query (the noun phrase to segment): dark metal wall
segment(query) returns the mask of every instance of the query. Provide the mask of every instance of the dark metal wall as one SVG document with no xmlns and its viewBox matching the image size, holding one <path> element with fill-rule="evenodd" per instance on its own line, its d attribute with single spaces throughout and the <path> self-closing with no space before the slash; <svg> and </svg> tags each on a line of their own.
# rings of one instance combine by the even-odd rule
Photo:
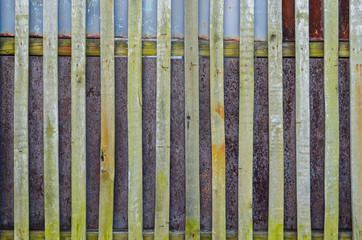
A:
<svg viewBox="0 0 362 240">
<path fill-rule="evenodd" d="M 267 229 L 268 185 L 268 104 L 267 58 L 255 58 L 254 176 L 254 229 Z M 13 100 L 14 56 L 0 56 L 0 229 L 13 229 Z M 42 57 L 30 57 L 29 106 L 30 178 L 30 229 L 44 229 L 43 163 L 42 82 Z M 171 140 L 171 189 L 170 226 L 171 230 L 185 230 L 185 190 L 184 137 L 184 72 L 182 59 L 173 59 L 172 63 Z M 324 205 L 324 109 L 323 86 L 323 59 L 313 58 L 310 63 L 311 125 L 311 197 L 312 229 L 323 229 Z M 100 119 L 100 57 L 87 57 L 87 229 L 98 229 Z M 227 230 L 237 230 L 238 119 L 239 73 L 237 58 L 225 58 L 225 110 L 226 154 Z M 154 225 L 155 140 L 156 58 L 143 58 L 143 145 L 144 229 L 152 229 Z M 127 82 L 127 58 L 116 58 L 116 159 L 114 223 L 114 229 L 127 229 L 127 224 Z M 62 230 L 69 230 L 71 217 L 71 154 L 70 139 L 71 135 L 70 108 L 71 104 L 70 87 L 70 57 L 59 57 L 59 72 L 60 160 L 60 220 Z M 284 90 L 285 182 L 285 229 L 296 229 L 295 97 L 295 60 L 291 58 L 283 58 Z M 211 144 L 209 95 L 210 91 L 209 58 L 200 58 L 200 152 L 201 230 L 211 230 Z M 349 150 L 349 70 L 348 59 L 339 59 L 340 122 L 340 229 L 351 229 L 350 157 Z"/>
</svg>

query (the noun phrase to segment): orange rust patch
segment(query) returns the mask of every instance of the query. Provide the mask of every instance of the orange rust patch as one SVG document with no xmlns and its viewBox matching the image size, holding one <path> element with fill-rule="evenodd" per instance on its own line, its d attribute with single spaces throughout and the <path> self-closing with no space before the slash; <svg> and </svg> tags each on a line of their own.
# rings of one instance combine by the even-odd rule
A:
<svg viewBox="0 0 362 240">
<path fill-rule="evenodd" d="M 224 121 L 224 107 L 220 104 L 218 104 L 217 108 L 215 110 L 220 116 Z"/>
<path fill-rule="evenodd" d="M 212 172 L 214 176 L 213 178 L 216 177 L 216 179 L 223 179 L 225 175 L 225 142 L 223 142 L 222 146 L 218 145 L 212 144 L 212 168 L 213 168 Z"/>
</svg>

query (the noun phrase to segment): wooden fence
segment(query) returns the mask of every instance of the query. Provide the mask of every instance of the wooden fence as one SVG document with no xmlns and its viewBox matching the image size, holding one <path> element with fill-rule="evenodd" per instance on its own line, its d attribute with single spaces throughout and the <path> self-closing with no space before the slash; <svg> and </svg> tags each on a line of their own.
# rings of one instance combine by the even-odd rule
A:
<svg viewBox="0 0 362 240">
<path fill-rule="evenodd" d="M 44 27 L 43 39 L 29 39 L 29 0 L 16 0 L 15 39 L 2 39 L 1 54 L 15 54 L 14 111 L 14 232 L 1 232 L 0 239 L 96 239 L 167 239 L 172 238 L 205 239 L 211 236 L 200 232 L 199 136 L 199 56 L 210 56 L 210 91 L 212 155 L 212 239 L 261 239 L 267 236 L 253 232 L 252 199 L 253 178 L 254 56 L 268 56 L 269 142 L 269 186 L 268 239 L 295 239 L 295 235 L 285 234 L 283 229 L 284 197 L 283 83 L 282 56 L 296 56 L 296 122 L 297 182 L 297 239 L 323 238 L 328 239 L 351 238 L 350 234 L 339 234 L 338 223 L 339 153 L 338 56 L 350 56 L 350 110 L 352 213 L 352 239 L 357 240 L 362 239 L 362 7 L 361 0 L 350 0 L 350 42 L 338 42 L 338 5 L 336 0 L 324 0 L 324 43 L 309 42 L 309 0 L 295 0 L 295 43 L 282 43 L 282 0 L 268 0 L 268 44 L 254 43 L 254 0 L 240 0 L 240 41 L 229 43 L 223 42 L 223 22 L 224 0 L 210 0 L 210 41 L 206 43 L 198 41 L 198 1 L 185 0 L 185 43 L 171 42 L 171 0 L 157 0 L 157 42 L 142 41 L 142 0 L 129 0 L 128 11 L 128 41 L 114 40 L 114 0 L 100 2 L 101 40 L 86 40 L 85 0 L 72 0 L 72 40 L 58 39 L 57 18 L 57 0 L 44 1 Z M 37 232 L 29 233 L 29 173 L 28 160 L 29 150 L 28 127 L 28 91 L 29 53 L 43 55 L 44 185 L 45 233 Z M 170 135 L 171 55 L 184 56 L 185 78 L 185 108 L 186 226 L 184 234 L 169 234 L 170 183 Z M 324 234 L 312 233 L 310 207 L 310 147 L 309 56 L 324 56 L 325 136 L 325 199 Z M 86 55 L 101 55 L 101 142 L 99 158 L 100 170 L 99 226 L 98 233 L 86 233 L 86 94 L 85 83 Z M 239 56 L 240 83 L 239 113 L 238 212 L 238 234 L 226 234 L 224 93 L 224 56 Z M 156 138 L 155 228 L 152 234 L 143 232 L 142 149 L 142 114 L 142 59 L 143 55 L 157 55 Z M 115 55 L 128 55 L 127 107 L 128 111 L 128 233 L 113 233 L 113 205 L 115 160 Z M 59 184 L 58 69 L 58 55 L 71 55 L 71 118 L 72 210 L 71 233 L 60 233 L 59 218 Z"/>
</svg>

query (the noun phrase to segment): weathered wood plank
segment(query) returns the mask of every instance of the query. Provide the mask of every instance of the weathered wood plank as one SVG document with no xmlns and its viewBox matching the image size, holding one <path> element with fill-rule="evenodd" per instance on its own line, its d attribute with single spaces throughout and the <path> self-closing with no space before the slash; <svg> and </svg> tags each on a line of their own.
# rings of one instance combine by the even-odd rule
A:
<svg viewBox="0 0 362 240">
<path fill-rule="evenodd" d="M 350 109 L 351 113 L 350 118 L 351 153 L 351 184 L 352 192 L 351 190 L 352 198 L 352 222 L 353 240 L 362 240 L 362 163 L 362 12 L 360 0 L 350 0 L 350 49 L 351 47 L 350 56 Z"/>
<path fill-rule="evenodd" d="M 325 182 L 325 208 L 324 231 L 324 239 L 332 240 L 338 238 L 339 199 L 339 113 L 338 90 L 338 1 L 334 0 L 324 0 L 324 90 L 325 112 L 325 174 L 324 178 Z"/>
<path fill-rule="evenodd" d="M 170 118 L 171 96 L 171 74 L 170 70 L 171 66 L 171 0 L 158 0 L 157 3 L 157 78 L 156 109 L 156 184 L 155 219 L 155 239 L 169 240 L 169 213 L 170 191 Z"/>
<path fill-rule="evenodd" d="M 14 38 L 8 37 L 0 37 L 0 55 L 14 55 Z M 234 42 L 224 41 L 224 57 L 239 57 L 239 42 Z M 100 39 L 87 39 L 86 52 L 87 56 L 100 56 Z M 158 44 L 153 40 L 143 40 L 142 47 L 142 56 L 156 56 L 157 52 L 156 48 Z M 43 53 L 42 39 L 36 38 L 30 38 L 29 55 L 41 56 Z M 58 56 L 71 56 L 71 39 L 58 39 Z M 317 42 L 309 41 L 310 51 L 310 57 L 324 57 L 324 49 L 323 42 Z M 115 56 L 128 56 L 128 45 L 127 40 L 121 40 L 117 39 L 115 42 Z M 254 42 L 254 57 L 267 57 L 268 53 L 267 42 Z M 171 56 L 184 56 L 184 44 L 183 40 L 171 41 Z M 295 42 L 283 42 L 283 57 L 295 57 Z M 210 57 L 210 48 L 209 41 L 199 40 L 199 55 L 205 57 Z M 339 52 L 338 50 L 339 57 L 349 57 L 349 41 L 340 41 L 339 44 Z"/>
<path fill-rule="evenodd" d="M 0 230 L 0 240 L 10 240 L 14 239 L 14 232 L 7 230 Z M 44 231 L 30 231 L 30 239 L 37 240 L 44 239 Z M 266 231 L 254 231 L 254 240 L 267 240 L 267 232 Z M 113 232 L 114 240 L 127 240 L 128 236 L 127 232 Z M 181 240 L 185 238 L 184 233 L 182 232 L 170 232 L 170 240 Z M 284 235 L 284 240 L 297 240 L 297 235 L 296 231 L 286 231 Z M 339 240 L 352 240 L 352 233 L 348 231 L 346 232 L 339 232 Z M 312 240 L 323 240 L 323 233 L 320 231 L 312 231 Z M 143 240 L 150 240 L 154 239 L 154 233 L 151 231 L 143 231 Z M 98 239 L 98 232 L 87 232 L 87 240 L 94 240 Z M 205 240 L 211 240 L 212 236 L 211 232 L 201 232 L 200 239 Z M 227 232 L 226 239 L 233 240 L 237 240 L 237 232 Z M 71 235 L 71 232 L 61 232 L 60 239 L 69 240 Z"/>
<path fill-rule="evenodd" d="M 129 148 L 128 153 L 128 180 L 128 223 L 129 239 L 142 240 L 143 222 L 143 213 L 142 190 L 143 179 L 142 178 L 142 0 L 129 0 L 128 3 L 129 8 L 128 19 L 128 73 L 127 90 L 128 96 L 127 100 L 128 108 L 128 144 Z"/>
<path fill-rule="evenodd" d="M 100 158 L 100 187 L 99 210 L 99 240 L 105 240 L 112 239 L 113 223 L 113 203 L 114 199 L 115 149 L 115 78 L 114 55 L 114 0 L 100 1 L 100 32 L 101 38 L 100 42 L 101 72 L 101 135 Z"/>
<path fill-rule="evenodd" d="M 59 150 L 59 138 L 58 115 L 58 29 L 58 1 L 45 1 L 43 7 L 43 51 L 44 49 L 43 58 L 43 124 L 44 164 L 44 203 L 45 225 L 45 239 L 59 239 L 60 230 L 59 219 L 59 168 L 58 164 Z"/>
<path fill-rule="evenodd" d="M 226 217 L 225 182 L 225 139 L 224 116 L 224 87 L 223 42 L 223 16 L 224 0 L 211 0 L 210 5 L 210 87 L 210 96 L 211 118 L 211 132 L 212 154 L 212 238 L 215 240 L 226 238 Z"/>
<path fill-rule="evenodd" d="M 28 168 L 29 154 L 28 127 L 28 103 L 29 57 L 29 0 L 15 0 L 15 65 L 14 88 L 14 239 L 19 240 L 29 240 L 29 172 Z"/>
<path fill-rule="evenodd" d="M 297 223 L 298 239 L 309 240 L 312 238 L 311 234 L 310 189 L 310 121 L 309 72 L 309 2 L 305 0 L 296 0 L 295 5 L 295 17 L 296 51 L 296 159 L 297 181 Z"/>
<path fill-rule="evenodd" d="M 71 169 L 72 173 L 72 204 L 71 237 L 73 239 L 86 240 L 86 143 L 86 60 L 86 2 L 82 0 L 72 0 L 72 34 L 71 87 L 71 124 L 72 128 L 71 137 L 71 161 L 72 165 Z"/>
<path fill-rule="evenodd" d="M 240 75 L 239 112 L 239 134 L 238 189 L 238 240 L 253 240 L 253 215 L 252 211 L 253 193 L 253 125 L 254 103 L 254 0 L 240 0 L 240 43 L 239 66 Z"/>
<path fill-rule="evenodd" d="M 269 0 L 268 3 L 268 93 L 269 115 L 269 203 L 268 226 L 268 239 L 272 240 L 276 239 L 283 240 L 284 196 L 284 150 L 283 127 L 283 87 L 282 64 L 282 1 L 278 0 Z"/>
<path fill-rule="evenodd" d="M 199 170 L 199 62 L 198 29 L 198 24 L 194 24 L 198 21 L 198 1 L 192 0 L 186 0 L 184 4 L 185 10 L 184 14 L 185 18 L 185 44 L 184 48 L 185 58 L 185 137 L 185 153 L 186 175 L 186 219 L 185 238 L 188 240 L 200 240 L 200 193 Z"/>
</svg>

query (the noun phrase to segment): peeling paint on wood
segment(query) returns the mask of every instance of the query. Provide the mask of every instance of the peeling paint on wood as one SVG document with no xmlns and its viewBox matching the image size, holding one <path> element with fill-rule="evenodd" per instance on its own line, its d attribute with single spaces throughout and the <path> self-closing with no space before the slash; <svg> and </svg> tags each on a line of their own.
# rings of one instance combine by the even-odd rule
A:
<svg viewBox="0 0 362 240">
<path fill-rule="evenodd" d="M 170 122 L 171 92 L 171 0 L 158 0 L 157 3 L 157 82 L 156 105 L 156 184 L 155 219 L 155 239 L 169 240 L 169 237 L 170 183 Z"/>
<path fill-rule="evenodd" d="M 43 62 L 43 131 L 44 153 L 44 202 L 45 224 L 45 235 L 46 239 L 59 239 L 60 226 L 59 225 L 59 140 L 58 107 L 58 57 L 57 53 L 58 45 L 58 25 L 57 21 L 58 11 L 57 12 L 58 1 L 44 1 L 43 30 L 43 51 L 44 49 Z"/>
<path fill-rule="evenodd" d="M 254 0 L 240 0 L 240 42 L 239 65 L 240 76 L 239 87 L 239 134 L 238 179 L 238 240 L 253 240 L 253 208 L 252 204 L 253 200 L 253 133 L 254 97 Z"/>
<path fill-rule="evenodd" d="M 352 210 L 352 222 L 353 240 L 362 240 L 362 162 L 362 8 L 360 0 L 349 0 L 350 2 L 350 60 L 350 126 L 351 148 L 351 178 Z"/>
<path fill-rule="evenodd" d="M 115 83 L 114 50 L 114 0 L 110 0 L 106 1 L 101 1 L 100 6 L 100 29 L 101 38 L 100 42 L 101 72 L 101 135 L 100 158 L 100 186 L 99 209 L 99 240 L 108 240 L 113 239 L 112 235 L 113 227 L 113 212 L 114 190 L 115 162 Z"/>
<path fill-rule="evenodd" d="M 309 2 L 305 0 L 297 0 L 295 3 L 295 18 L 296 60 L 296 160 L 297 182 L 297 223 L 298 239 L 311 240 L 311 232 L 310 179 L 310 118 L 309 73 Z"/>
<path fill-rule="evenodd" d="M 339 201 L 339 113 L 338 90 L 338 0 L 324 0 L 324 85 L 325 119 L 325 154 L 324 183 L 325 203 L 324 226 L 324 239 L 332 240 L 338 238 Z"/>
<path fill-rule="evenodd" d="M 14 240 L 29 240 L 29 169 L 28 171 L 29 153 L 28 126 L 28 111 L 29 59 L 29 0 L 15 0 L 15 66 L 14 89 Z"/>
<path fill-rule="evenodd" d="M 268 3 L 268 93 L 269 115 L 269 198 L 268 221 L 268 239 L 273 240 L 283 240 L 284 208 L 284 153 L 283 122 L 283 87 L 282 64 L 282 1 L 278 0 L 269 0 Z"/>
<path fill-rule="evenodd" d="M 200 239 L 200 191 L 199 168 L 199 57 L 198 34 L 198 24 L 194 23 L 198 21 L 198 7 L 199 1 L 191 0 L 185 0 L 185 46 L 184 50 L 185 54 L 185 127 L 185 153 L 186 175 L 185 179 L 186 191 L 186 220 L 185 239 L 189 240 L 193 239 L 198 240 Z"/>
<path fill-rule="evenodd" d="M 224 0 L 211 0 L 210 5 L 210 93 L 211 133 L 212 155 L 212 238 L 216 240 L 226 239 L 226 218 L 225 175 L 225 137 L 224 114 L 224 70 L 223 47 L 223 20 Z"/>
<path fill-rule="evenodd" d="M 72 0 L 72 35 L 71 86 L 71 157 L 71 176 L 72 197 L 71 238 L 73 239 L 86 240 L 86 2 L 82 0 Z"/>
<path fill-rule="evenodd" d="M 142 239 L 143 222 L 143 206 L 142 195 L 143 191 L 142 156 L 142 0 L 129 0 L 128 4 L 129 8 L 128 19 L 129 24 L 128 27 L 128 72 L 127 89 L 128 133 L 128 223 L 129 239 L 140 240 Z"/>
</svg>

